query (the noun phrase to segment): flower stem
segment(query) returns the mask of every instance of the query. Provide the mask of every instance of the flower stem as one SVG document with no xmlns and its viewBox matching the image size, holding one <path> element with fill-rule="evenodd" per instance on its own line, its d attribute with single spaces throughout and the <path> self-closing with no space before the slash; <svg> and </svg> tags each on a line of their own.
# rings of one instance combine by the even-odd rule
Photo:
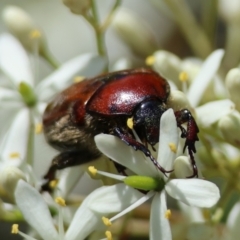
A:
<svg viewBox="0 0 240 240">
<path fill-rule="evenodd" d="M 44 49 L 44 51 L 41 51 L 40 55 L 48 62 L 50 66 L 51 66 L 55 69 L 57 69 L 60 65 L 60 64 L 54 57 L 47 49 Z"/>
<path fill-rule="evenodd" d="M 212 50 L 210 42 L 208 38 L 203 30 L 196 21 L 193 14 L 184 0 L 164 0 L 164 1 L 172 12 L 176 22 L 179 26 L 190 46 L 194 52 L 197 56 L 204 59 L 205 58 L 210 54 Z"/>
</svg>

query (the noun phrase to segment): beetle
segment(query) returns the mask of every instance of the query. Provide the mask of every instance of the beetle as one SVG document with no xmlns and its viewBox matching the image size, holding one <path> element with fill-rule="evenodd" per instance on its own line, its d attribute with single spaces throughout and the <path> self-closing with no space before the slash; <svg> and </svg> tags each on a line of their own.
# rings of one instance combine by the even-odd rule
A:
<svg viewBox="0 0 240 240">
<path fill-rule="evenodd" d="M 162 115 L 167 109 L 167 103 L 170 93 L 170 87 L 168 82 L 161 76 L 152 70 L 144 68 L 119 71 L 105 74 L 90 79 L 86 79 L 72 85 L 62 92 L 58 94 L 46 108 L 43 117 L 43 127 L 46 140 L 49 144 L 60 152 L 52 161 L 52 163 L 47 173 L 44 177 L 47 181 L 42 187 L 42 191 L 50 190 L 49 185 L 50 181 L 54 179 L 56 171 L 61 169 L 86 163 L 100 157 L 101 153 L 97 148 L 94 141 L 94 136 L 101 133 L 111 134 L 118 137 L 127 144 L 135 149 L 143 152 L 146 156 L 150 158 L 154 165 L 165 174 L 172 171 L 164 169 L 159 164 L 152 155 L 148 148 L 148 144 L 154 148 L 159 139 L 159 131 L 160 119 Z M 194 153 L 196 153 L 195 142 L 199 140 L 197 135 L 199 130 L 194 118 L 188 109 L 182 109 L 175 112 L 177 125 L 181 131 L 181 137 L 186 139 L 183 151 L 187 148 L 192 163 L 193 173 L 192 177 L 198 177 L 198 172 L 194 157 Z M 132 117 L 133 127 L 142 142 L 140 143 L 135 139 L 132 131 L 126 122 Z M 117 165 L 118 170 L 122 171 L 123 167 Z M 182 127 L 183 123 L 187 123 L 187 128 Z"/>
</svg>

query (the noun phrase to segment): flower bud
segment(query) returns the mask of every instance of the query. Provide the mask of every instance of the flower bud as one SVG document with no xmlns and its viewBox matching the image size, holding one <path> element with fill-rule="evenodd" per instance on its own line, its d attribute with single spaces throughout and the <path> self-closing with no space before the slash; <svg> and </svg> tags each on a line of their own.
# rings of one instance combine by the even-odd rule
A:
<svg viewBox="0 0 240 240">
<path fill-rule="evenodd" d="M 193 175 L 192 165 L 191 164 L 188 157 L 186 156 L 179 156 L 179 157 L 175 159 L 174 164 L 174 172 L 177 178 L 185 178 Z"/>
<path fill-rule="evenodd" d="M 16 6 L 7 6 L 3 11 L 2 16 L 3 20 L 7 27 L 10 32 L 19 40 L 26 50 L 32 52 L 36 51 L 36 45 L 39 52 L 41 54 L 43 54 L 46 50 L 46 46 L 45 39 L 42 32 L 39 28 L 33 21 L 31 17 L 23 10 L 20 8 Z"/>
<path fill-rule="evenodd" d="M 240 23 L 240 1 L 238 0 L 230 0 L 232 1 L 224 0 L 220 0 L 219 3 L 219 7 L 220 13 L 225 20 L 225 21 L 229 22 L 233 22 Z"/>
<path fill-rule="evenodd" d="M 179 80 L 179 75 L 182 70 L 181 65 L 181 59 L 179 58 L 175 55 L 169 52 L 160 50 L 162 51 L 158 51 L 153 54 L 154 59 L 153 66 L 152 64 L 153 69 L 162 75 L 166 78 L 173 81 L 179 88 L 181 84 L 181 83 Z"/>
<path fill-rule="evenodd" d="M 230 97 L 230 99 L 235 103 L 235 107 L 239 112 L 240 110 L 240 75 L 240 69 L 236 68 L 234 68 L 229 71 L 226 77 L 226 86 L 228 90 Z"/>
<path fill-rule="evenodd" d="M 21 170 L 16 167 L 12 166 L 8 166 L 3 169 L 2 170 L 0 174 L 0 185 L 1 187 L 4 191 L 6 193 L 4 197 L 5 197 L 7 202 L 14 203 L 14 192 L 18 181 L 21 179 L 25 181 L 26 181 L 25 175 L 24 174 Z"/>
<path fill-rule="evenodd" d="M 142 18 L 136 14 L 129 10 L 121 8 L 116 14 L 116 15 L 113 20 L 112 24 L 117 33 L 122 39 L 132 50 L 132 51 L 138 55 L 145 57 L 148 55 L 152 54 L 157 48 L 157 44 L 155 39 L 152 33 Z"/>
<path fill-rule="evenodd" d="M 90 0 L 63 0 L 64 5 L 65 5 L 69 8 L 72 13 L 81 15 L 83 14 L 90 8 L 91 4 Z"/>
<path fill-rule="evenodd" d="M 218 125 L 219 128 L 224 137 L 225 140 L 231 144 L 239 148 L 240 146 L 240 115 L 239 113 L 235 111 L 235 112 L 229 114 L 225 116 L 224 116 L 219 120 Z"/>
<path fill-rule="evenodd" d="M 188 109 L 192 112 L 194 111 L 191 107 L 191 106 L 185 94 L 182 92 L 178 90 L 172 90 L 168 99 L 167 104 L 168 108 L 172 108 L 175 111 L 187 108 Z"/>
</svg>

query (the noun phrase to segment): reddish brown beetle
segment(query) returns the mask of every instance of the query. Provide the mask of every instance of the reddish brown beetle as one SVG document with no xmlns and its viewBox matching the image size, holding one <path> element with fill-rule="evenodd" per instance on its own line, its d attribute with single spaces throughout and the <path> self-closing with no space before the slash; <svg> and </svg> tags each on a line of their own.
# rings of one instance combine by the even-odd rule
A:
<svg viewBox="0 0 240 240">
<path fill-rule="evenodd" d="M 60 151 L 60 154 L 53 159 L 52 164 L 48 172 L 45 176 L 48 182 L 42 186 L 42 190 L 49 190 L 49 181 L 54 179 L 56 170 L 85 163 L 98 158 L 101 154 L 96 147 L 94 140 L 94 136 L 100 133 L 105 133 L 114 135 L 118 137 L 127 144 L 131 146 L 136 150 L 142 151 L 146 156 L 150 158 L 157 168 L 164 173 L 171 172 L 163 169 L 153 157 L 147 147 L 149 143 L 152 147 L 158 142 L 159 136 L 159 125 L 161 116 L 167 109 L 166 105 L 170 92 L 170 88 L 168 82 L 162 77 L 152 70 L 143 69 L 126 70 L 110 73 L 103 75 L 74 84 L 56 96 L 54 100 L 47 106 L 43 118 L 44 133 L 47 141 L 51 146 Z M 193 170 L 193 174 L 191 177 L 199 176 L 193 155 L 196 151 L 194 142 L 199 140 L 197 134 L 199 131 L 194 119 L 188 109 L 183 109 L 175 112 L 177 124 L 182 133 L 181 137 L 186 139 L 184 150 L 187 148 L 192 162 Z M 127 121 L 131 116 L 133 119 L 133 127 L 143 143 L 138 142 L 134 137 L 131 129 L 127 126 Z M 187 122 L 187 131 L 180 125 Z M 121 172 L 121 166 L 117 166 Z"/>
</svg>

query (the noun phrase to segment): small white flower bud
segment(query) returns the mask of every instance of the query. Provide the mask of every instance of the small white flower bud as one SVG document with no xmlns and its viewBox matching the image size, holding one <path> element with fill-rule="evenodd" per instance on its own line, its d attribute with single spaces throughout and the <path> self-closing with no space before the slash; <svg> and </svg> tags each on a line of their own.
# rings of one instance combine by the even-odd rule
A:
<svg viewBox="0 0 240 240">
<path fill-rule="evenodd" d="M 232 1 L 226 0 L 220 0 L 219 3 L 219 7 L 220 13 L 225 20 L 225 21 L 230 22 L 234 22 L 239 23 L 240 21 L 240 1 L 238 0 L 230 0 Z"/>
<path fill-rule="evenodd" d="M 191 176 L 192 176 L 193 172 L 191 163 L 190 162 L 188 157 L 186 156 L 179 156 L 179 157 L 175 159 L 174 164 L 174 172 L 177 178 L 185 178 Z"/>
<path fill-rule="evenodd" d="M 218 125 L 219 128 L 224 137 L 225 140 L 231 144 L 239 148 L 240 146 L 240 115 L 239 113 L 235 111 L 235 112 L 229 114 L 225 116 L 224 116 L 219 120 Z"/>
<path fill-rule="evenodd" d="M 136 54 L 146 57 L 147 55 L 151 54 L 156 50 L 157 46 L 156 40 L 155 39 L 152 33 L 149 28 L 141 17 L 131 11 L 130 10 L 121 8 L 116 14 L 113 20 L 112 24 L 117 33 Z"/>
<path fill-rule="evenodd" d="M 236 68 L 234 68 L 229 71 L 226 77 L 226 86 L 228 90 L 230 97 L 230 99 L 235 103 L 235 107 L 239 112 L 240 110 L 240 69 Z"/>
<path fill-rule="evenodd" d="M 0 184 L 1 188 L 5 190 L 6 194 L 6 201 L 11 202 L 9 203 L 14 203 L 14 193 L 16 186 L 17 182 L 21 179 L 25 181 L 26 181 L 26 178 L 24 174 L 19 168 L 13 166 L 9 166 L 4 168 L 3 168 L 0 173 Z"/>
<path fill-rule="evenodd" d="M 175 111 L 180 110 L 186 108 L 193 112 L 193 109 L 192 109 L 190 104 L 185 94 L 182 92 L 178 90 L 174 90 L 170 92 L 170 95 L 168 99 L 167 104 L 168 108 L 172 108 Z"/>
<path fill-rule="evenodd" d="M 154 59 L 153 66 L 152 64 L 153 69 L 162 75 L 166 78 L 173 81 L 178 87 L 179 87 L 181 83 L 179 80 L 179 74 L 180 74 L 182 70 L 181 59 L 179 58 L 175 55 L 169 52 L 160 50 L 162 51 L 158 51 L 153 54 Z"/>
<path fill-rule="evenodd" d="M 19 40 L 26 50 L 27 50 L 31 52 L 36 50 L 36 42 L 40 54 L 44 51 L 46 47 L 45 44 L 45 39 L 42 32 L 32 19 L 25 11 L 20 8 L 16 6 L 7 6 L 7 7 L 3 9 L 2 16 L 3 20 L 7 27 L 10 32 Z"/>
<path fill-rule="evenodd" d="M 90 0 L 63 0 L 63 3 L 69 8 L 72 13 L 81 15 L 82 14 L 83 14 L 90 8 L 91 4 Z"/>
</svg>

